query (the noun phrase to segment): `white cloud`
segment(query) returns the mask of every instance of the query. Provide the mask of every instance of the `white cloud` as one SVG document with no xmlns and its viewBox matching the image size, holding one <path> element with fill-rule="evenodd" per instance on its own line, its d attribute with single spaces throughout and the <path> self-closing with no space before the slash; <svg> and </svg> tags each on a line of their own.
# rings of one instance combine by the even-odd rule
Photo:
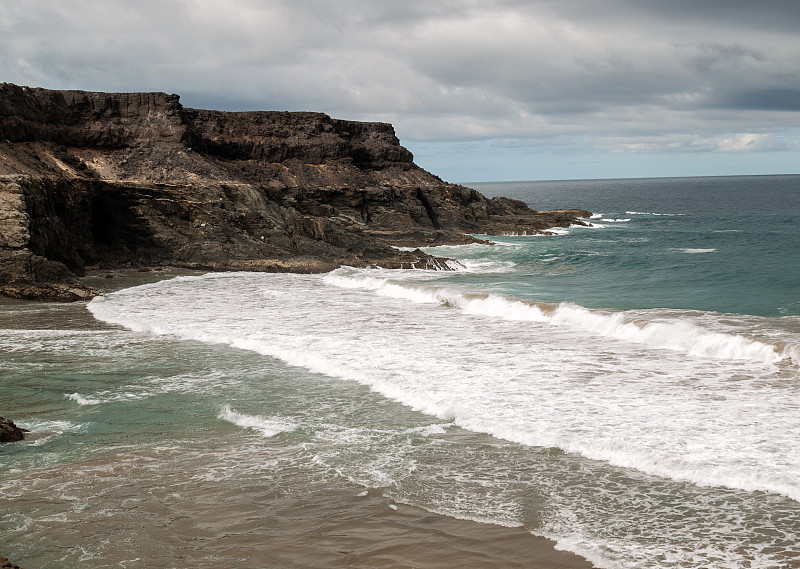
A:
<svg viewBox="0 0 800 569">
<path fill-rule="evenodd" d="M 737 152 L 772 149 L 774 145 L 771 134 L 736 133 L 730 136 L 718 136 L 708 140 L 713 144 L 712 149 L 721 152 Z"/>
<path fill-rule="evenodd" d="M 117 91 L 161 90 L 180 93 L 186 105 L 236 110 L 253 109 L 319 110 L 343 118 L 392 121 L 403 139 L 418 141 L 495 139 L 538 148 L 549 146 L 560 152 L 589 148 L 641 153 L 650 151 L 741 152 L 797 147 L 784 142 L 800 111 L 800 46 L 796 39 L 800 3 L 765 0 L 757 5 L 737 0 L 655 2 L 627 0 L 554 2 L 549 0 L 407 0 L 400 2 L 385 0 L 226 0 L 72 0 L 31 0 L 0 4 L 0 80 L 46 87 Z"/>
<path fill-rule="evenodd" d="M 717 153 L 768 152 L 800 151 L 800 132 L 789 135 L 778 137 L 770 133 L 731 133 L 706 135 L 690 134 L 668 134 L 652 136 L 606 137 L 587 137 L 584 147 L 609 152 L 638 153 L 659 152 L 684 153 L 712 152 Z"/>
</svg>

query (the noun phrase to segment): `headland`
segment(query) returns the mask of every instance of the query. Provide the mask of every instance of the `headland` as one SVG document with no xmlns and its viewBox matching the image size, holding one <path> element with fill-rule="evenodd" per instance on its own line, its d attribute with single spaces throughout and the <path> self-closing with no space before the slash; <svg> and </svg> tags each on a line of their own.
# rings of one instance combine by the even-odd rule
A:
<svg viewBox="0 0 800 569">
<path fill-rule="evenodd" d="M 582 210 L 534 211 L 521 201 L 498 197 L 489 199 L 473 189 L 445 182 L 416 165 L 388 123 L 337 120 L 321 113 L 268 111 L 227 112 L 182 107 L 179 96 L 162 93 L 110 93 L 48 90 L 4 83 L 0 85 L 0 296 L 53 301 L 86 300 L 100 293 L 80 280 L 87 270 L 168 266 L 213 271 L 325 272 L 340 266 L 399 268 L 448 268 L 444 260 L 424 253 L 414 247 L 477 242 L 476 234 L 537 233 L 582 222 L 590 213 Z"/>
</svg>

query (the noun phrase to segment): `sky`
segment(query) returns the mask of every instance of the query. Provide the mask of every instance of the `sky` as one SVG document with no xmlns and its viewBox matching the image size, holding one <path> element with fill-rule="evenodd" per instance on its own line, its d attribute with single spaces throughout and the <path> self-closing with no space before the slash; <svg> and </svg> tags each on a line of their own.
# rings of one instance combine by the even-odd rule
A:
<svg viewBox="0 0 800 569">
<path fill-rule="evenodd" d="M 800 173 L 800 0 L 273 0 L 0 0 L 0 81 L 35 87 L 97 91 L 161 91 L 180 94 L 183 106 L 223 110 L 289 110 L 320 111 L 341 119 L 390 122 L 419 165 L 451 182 Z"/>
</svg>

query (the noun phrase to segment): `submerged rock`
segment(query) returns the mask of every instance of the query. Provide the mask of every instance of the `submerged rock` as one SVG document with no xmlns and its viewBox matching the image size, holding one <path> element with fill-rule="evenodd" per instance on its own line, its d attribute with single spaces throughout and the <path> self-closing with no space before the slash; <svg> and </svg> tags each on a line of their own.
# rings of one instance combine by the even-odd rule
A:
<svg viewBox="0 0 800 569">
<path fill-rule="evenodd" d="M 0 85 L 0 294 L 12 297 L 64 301 L 88 299 L 99 293 L 79 281 L 88 265 L 102 269 L 172 266 L 208 270 L 323 272 L 344 265 L 359 266 L 448 268 L 446 261 L 412 249 L 421 246 L 478 242 L 471 234 L 540 233 L 552 227 L 580 223 L 590 212 L 575 210 L 538 213 L 520 201 L 503 198 L 488 199 L 473 189 L 447 183 L 416 165 L 388 123 L 341 121 L 320 113 L 263 111 L 236 113 L 184 108 L 176 95 L 160 93 L 100 93 L 29 88 L 4 83 Z"/>
<path fill-rule="evenodd" d="M 13 421 L 0 417 L 0 442 L 16 442 L 24 439 L 24 433 L 28 431 L 16 426 Z"/>
</svg>

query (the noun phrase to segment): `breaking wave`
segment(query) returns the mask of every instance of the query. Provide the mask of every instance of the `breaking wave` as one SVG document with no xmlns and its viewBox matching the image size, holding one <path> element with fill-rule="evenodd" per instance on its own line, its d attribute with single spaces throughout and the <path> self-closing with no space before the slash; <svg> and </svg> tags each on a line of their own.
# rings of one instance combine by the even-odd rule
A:
<svg viewBox="0 0 800 569">
<path fill-rule="evenodd" d="M 296 424 L 278 418 L 264 417 L 239 413 L 226 404 L 222 408 L 218 414 L 218 418 L 243 428 L 257 431 L 267 438 L 272 437 L 280 433 L 293 431 L 297 428 Z"/>
<path fill-rule="evenodd" d="M 463 314 L 568 327 L 604 337 L 645 345 L 652 348 L 682 352 L 695 357 L 737 360 L 748 360 L 772 365 L 786 358 L 794 360 L 794 346 L 781 346 L 732 334 L 712 331 L 690 323 L 673 319 L 665 321 L 651 321 L 630 318 L 625 312 L 609 312 L 589 309 L 572 303 L 553 305 L 523 301 L 495 294 L 476 294 L 429 286 L 393 282 L 386 278 L 367 276 L 351 276 L 335 272 L 324 277 L 327 283 L 344 288 L 368 290 L 378 295 L 403 299 L 417 303 L 435 303 L 461 310 Z"/>
</svg>

